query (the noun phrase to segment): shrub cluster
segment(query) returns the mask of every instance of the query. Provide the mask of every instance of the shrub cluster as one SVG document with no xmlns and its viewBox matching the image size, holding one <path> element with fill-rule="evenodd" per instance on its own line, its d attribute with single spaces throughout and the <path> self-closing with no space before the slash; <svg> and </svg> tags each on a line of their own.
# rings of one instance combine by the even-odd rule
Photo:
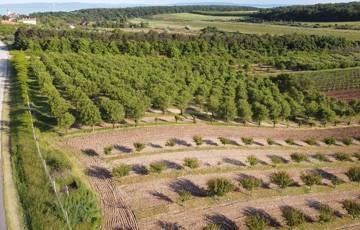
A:
<svg viewBox="0 0 360 230">
<path fill-rule="evenodd" d="M 130 172 L 132 167 L 129 165 L 125 164 L 121 164 L 118 166 L 113 168 L 112 171 L 112 176 L 117 177 L 123 177 L 129 175 L 129 171 Z"/>
<path fill-rule="evenodd" d="M 293 180 L 288 173 L 284 171 L 280 171 L 272 174 L 270 180 L 271 178 L 271 182 L 277 185 L 278 185 L 278 187 L 283 189 L 287 187 L 292 185 L 294 182 Z"/>
<path fill-rule="evenodd" d="M 198 168 L 200 164 L 199 165 L 199 160 L 196 158 L 185 158 L 184 161 L 184 166 L 186 166 L 192 169 Z"/>
<path fill-rule="evenodd" d="M 214 179 L 210 180 L 207 182 L 208 192 L 210 196 L 223 196 L 228 193 L 234 190 L 235 189 L 235 185 L 230 181 L 226 179 L 222 178 L 216 178 L 218 179 Z"/>
</svg>

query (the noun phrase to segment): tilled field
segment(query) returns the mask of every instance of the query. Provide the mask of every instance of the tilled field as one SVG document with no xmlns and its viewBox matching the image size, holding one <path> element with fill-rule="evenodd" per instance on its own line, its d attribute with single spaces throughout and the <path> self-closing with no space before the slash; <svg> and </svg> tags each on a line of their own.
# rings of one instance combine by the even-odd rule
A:
<svg viewBox="0 0 360 230">
<path fill-rule="evenodd" d="M 360 187 L 349 180 L 347 173 L 350 168 L 358 165 L 359 159 L 353 153 L 360 151 L 360 144 L 354 137 L 360 136 L 360 127 L 319 129 L 241 128 L 213 126 L 201 124 L 197 125 L 187 125 L 154 127 L 120 130 L 64 139 L 64 144 L 77 151 L 87 170 L 87 174 L 94 189 L 100 196 L 103 218 L 103 229 L 201 229 L 210 224 L 214 224 L 223 229 L 246 229 L 245 218 L 249 215 L 260 214 L 268 219 L 268 223 L 273 227 L 288 226 L 282 214 L 282 209 L 287 206 L 297 209 L 306 214 L 306 223 L 318 222 L 319 213 L 318 208 L 319 204 L 327 204 L 337 212 L 337 219 L 350 216 L 341 203 L 347 199 L 359 200 Z M 235 184 L 235 190 L 222 197 L 209 197 L 207 182 L 215 178 L 223 178 Z M 292 186 L 280 190 L 271 180 L 273 173 L 285 171 L 293 180 Z M 262 180 L 261 187 L 251 192 L 247 191 L 239 182 L 243 177 L 254 177 Z M 316 173 L 321 176 L 321 184 L 310 188 L 304 185 L 301 175 L 309 172 Z M 111 170 L 125 164 L 132 167 L 128 175 L 121 177 L 112 177 Z M 158 173 L 151 172 L 145 173 L 138 169 L 150 168 L 153 162 L 164 162 L 167 168 Z M 184 158 L 196 158 L 199 163 L 198 167 L 192 169 L 184 165 Z M 133 146 L 135 142 L 147 143 L 146 149 L 133 154 Z M 337 139 L 336 144 L 328 146 L 323 142 L 323 138 L 331 136 Z M 203 145 L 196 147 L 193 140 L 194 134 L 204 138 Z M 110 155 L 103 155 L 104 148 L 112 145 L 116 148 Z M 299 163 L 292 158 L 295 152 L 307 157 Z M 246 146 L 241 137 L 254 137 L 254 143 Z M 228 138 L 232 142 L 225 146 L 217 139 L 221 136 Z M 315 137 L 317 144 L 312 146 L 303 142 L 310 137 Z M 340 141 L 347 137 L 353 138 L 353 143 L 349 147 Z M 341 160 L 334 154 L 340 152 L 350 156 L 347 160 Z M 251 155 L 259 161 L 256 165 L 250 166 L 248 159 Z M 171 147 L 164 145 L 171 138 L 176 138 L 175 146 Z M 267 142 L 267 138 L 273 138 L 277 144 L 271 146 Z M 321 153 L 327 160 L 319 160 L 315 155 Z M 283 159 L 280 164 L 273 161 L 273 156 Z M 286 142 L 288 138 L 293 138 L 296 144 L 292 145 Z M 185 190 L 188 194 L 187 200 L 182 200 L 182 194 Z M 334 178 L 342 182 L 338 186 L 333 184 Z"/>
</svg>

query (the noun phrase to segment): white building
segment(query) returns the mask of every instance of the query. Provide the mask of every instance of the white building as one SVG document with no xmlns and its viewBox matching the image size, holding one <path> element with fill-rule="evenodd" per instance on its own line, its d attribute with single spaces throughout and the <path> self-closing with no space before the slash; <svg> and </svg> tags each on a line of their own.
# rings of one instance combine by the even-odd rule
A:
<svg viewBox="0 0 360 230">
<path fill-rule="evenodd" d="M 36 18 L 23 18 L 19 20 L 21 21 L 19 22 L 26 24 L 32 25 L 36 25 L 37 23 L 37 22 Z"/>
</svg>

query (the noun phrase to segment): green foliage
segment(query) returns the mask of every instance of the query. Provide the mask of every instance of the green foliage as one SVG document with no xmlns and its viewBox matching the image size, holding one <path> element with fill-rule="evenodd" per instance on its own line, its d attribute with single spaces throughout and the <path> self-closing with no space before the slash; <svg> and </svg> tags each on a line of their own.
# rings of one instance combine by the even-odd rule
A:
<svg viewBox="0 0 360 230">
<path fill-rule="evenodd" d="M 245 222 L 247 229 L 252 230 L 264 230 L 268 228 L 268 222 L 265 218 L 258 214 L 254 215 L 250 215 L 246 217 Z"/>
<path fill-rule="evenodd" d="M 261 122 L 267 118 L 269 114 L 269 111 L 266 106 L 261 104 L 257 102 L 255 102 L 255 104 L 253 106 L 253 116 L 256 121 L 258 121 L 259 127 L 261 124 Z"/>
<path fill-rule="evenodd" d="M 282 209 L 282 215 L 285 219 L 287 223 L 288 226 L 292 227 L 297 226 L 301 224 L 305 223 L 305 215 L 300 211 L 291 207 L 287 206 L 283 208 Z"/>
<path fill-rule="evenodd" d="M 218 138 L 220 142 L 224 145 L 228 145 L 232 143 L 230 139 L 224 137 L 220 137 Z"/>
<path fill-rule="evenodd" d="M 268 145 L 273 145 L 277 143 L 271 138 L 267 138 L 267 141 Z"/>
<path fill-rule="evenodd" d="M 137 142 L 133 144 L 134 147 L 137 152 L 141 152 L 145 147 L 145 145 L 146 144 Z"/>
<path fill-rule="evenodd" d="M 334 220 L 335 218 L 335 213 L 333 209 L 329 206 L 324 204 L 321 204 L 319 208 L 319 222 L 324 223 L 330 222 Z"/>
<path fill-rule="evenodd" d="M 176 144 L 176 139 L 174 138 L 172 138 L 168 140 L 167 141 L 165 145 L 165 146 L 170 147 L 174 147 Z"/>
<path fill-rule="evenodd" d="M 288 173 L 284 171 L 280 171 L 280 172 L 273 173 L 270 178 L 272 183 L 277 184 L 279 188 L 283 189 L 287 187 L 292 185 L 294 182 L 293 180 Z"/>
<path fill-rule="evenodd" d="M 274 155 L 273 155 L 271 156 L 270 157 L 270 158 L 273 164 L 280 164 L 285 163 L 285 161 L 282 157 Z"/>
<path fill-rule="evenodd" d="M 359 160 L 360 160 L 360 152 L 355 152 L 357 153 L 353 153 L 353 156 Z"/>
<path fill-rule="evenodd" d="M 254 166 L 258 164 L 259 162 L 258 158 L 256 158 L 256 157 L 252 155 L 247 157 L 247 162 L 251 165 L 249 166 Z"/>
<path fill-rule="evenodd" d="M 166 163 L 162 161 L 157 161 L 159 162 L 154 162 L 150 164 L 150 172 L 154 173 L 158 173 L 158 174 L 165 170 L 167 167 Z"/>
<path fill-rule="evenodd" d="M 107 155 L 111 154 L 114 148 L 114 146 L 107 146 L 109 147 L 105 147 L 104 150 L 104 154 Z"/>
<path fill-rule="evenodd" d="M 216 178 L 218 179 L 212 179 L 207 182 L 208 192 L 210 196 L 223 196 L 228 193 L 234 190 L 235 189 L 235 185 L 230 181 L 226 179 L 220 178 Z"/>
<path fill-rule="evenodd" d="M 326 155 L 319 153 L 318 153 L 314 155 L 314 158 L 320 161 L 327 162 L 329 161 L 328 157 Z"/>
<path fill-rule="evenodd" d="M 350 138 L 344 138 L 342 141 L 344 144 L 348 146 L 352 144 L 353 142 L 354 141 Z"/>
<path fill-rule="evenodd" d="M 184 161 L 184 166 L 186 166 L 192 169 L 198 168 L 199 166 L 199 160 L 196 158 L 185 158 Z"/>
<path fill-rule="evenodd" d="M 290 145 L 296 145 L 296 142 L 293 140 L 295 139 L 289 138 L 285 140 L 286 143 Z"/>
<path fill-rule="evenodd" d="M 343 161 L 352 161 L 351 156 L 351 155 L 344 153 L 340 152 L 336 152 L 338 153 L 334 153 L 336 154 L 334 155 L 336 160 Z"/>
<path fill-rule="evenodd" d="M 328 137 L 324 138 L 324 143 L 328 145 L 334 145 L 336 143 L 336 139 L 333 137 Z"/>
<path fill-rule="evenodd" d="M 314 185 L 321 185 L 322 181 L 322 178 L 319 174 L 315 173 L 302 173 L 300 177 L 303 182 L 306 186 L 310 186 L 310 187 Z"/>
<path fill-rule="evenodd" d="M 360 182 L 360 167 L 353 167 L 349 169 L 346 174 L 351 181 L 356 182 Z"/>
<path fill-rule="evenodd" d="M 179 196 L 178 200 L 182 203 L 187 201 L 191 199 L 192 197 L 192 195 L 190 191 L 185 190 L 181 190 L 180 192 L 179 190 Z"/>
<path fill-rule="evenodd" d="M 291 159 L 296 162 L 299 163 L 303 161 L 307 161 L 308 160 L 308 156 L 306 154 L 298 153 L 294 153 L 292 154 L 291 155 Z"/>
<path fill-rule="evenodd" d="M 317 145 L 317 140 L 313 137 L 311 137 L 305 140 L 305 142 L 309 145 Z"/>
<path fill-rule="evenodd" d="M 210 224 L 203 228 L 203 230 L 220 230 L 220 227 L 217 225 L 213 223 Z"/>
<path fill-rule="evenodd" d="M 193 136 L 193 140 L 197 146 L 199 146 L 203 144 L 203 138 L 200 136 Z"/>
<path fill-rule="evenodd" d="M 262 182 L 262 180 L 254 177 L 244 177 L 240 179 L 240 182 L 241 186 L 247 190 L 251 191 L 261 186 Z"/>
<path fill-rule="evenodd" d="M 119 123 L 123 120 L 125 115 L 123 105 L 118 102 L 105 97 L 100 97 L 99 102 L 100 106 L 100 110 L 102 114 L 103 119 L 108 122 L 113 123 L 111 124 Z"/>
<path fill-rule="evenodd" d="M 345 200 L 343 203 L 343 207 L 352 217 L 357 219 L 360 218 L 360 204 L 357 202 L 353 200 Z"/>
<path fill-rule="evenodd" d="M 130 172 L 132 167 L 129 165 L 125 164 L 121 164 L 117 166 L 112 169 L 112 176 L 117 177 L 123 177 L 129 175 L 129 171 Z"/>
<path fill-rule="evenodd" d="M 249 145 L 253 144 L 254 141 L 252 137 L 247 137 L 249 138 L 245 137 L 243 137 L 241 138 L 243 143 L 247 145 Z"/>
</svg>

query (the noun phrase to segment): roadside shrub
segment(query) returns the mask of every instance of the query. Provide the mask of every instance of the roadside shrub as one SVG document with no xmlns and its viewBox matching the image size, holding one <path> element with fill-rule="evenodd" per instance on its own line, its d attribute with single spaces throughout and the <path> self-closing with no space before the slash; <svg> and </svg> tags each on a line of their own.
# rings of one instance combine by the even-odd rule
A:
<svg viewBox="0 0 360 230">
<path fill-rule="evenodd" d="M 133 144 L 135 149 L 137 152 L 141 152 L 145 147 L 145 145 L 146 144 L 137 142 Z"/>
<path fill-rule="evenodd" d="M 260 215 L 258 214 L 254 215 L 250 215 L 246 217 L 245 222 L 246 225 L 249 230 L 263 230 L 267 229 L 268 223 L 268 221 Z"/>
<path fill-rule="evenodd" d="M 165 145 L 165 146 L 170 147 L 174 147 L 176 144 L 176 140 L 174 138 L 167 140 L 166 144 Z"/>
<path fill-rule="evenodd" d="M 325 223 L 333 221 L 335 218 L 335 213 L 333 209 L 329 206 L 324 204 L 321 204 L 319 208 L 319 222 Z"/>
<path fill-rule="evenodd" d="M 193 139 L 194 143 L 198 146 L 202 145 L 203 143 L 203 138 L 200 136 L 194 136 Z"/>
<path fill-rule="evenodd" d="M 226 145 L 231 144 L 231 140 L 227 138 L 223 137 L 220 137 L 218 138 L 220 142 L 224 145 Z"/>
<path fill-rule="evenodd" d="M 252 137 L 242 137 L 242 142 L 246 145 L 250 145 L 254 143 L 252 142 L 254 142 Z"/>
<path fill-rule="evenodd" d="M 182 203 L 191 199 L 192 195 L 190 191 L 185 190 L 181 190 L 180 192 L 179 190 L 179 198 L 178 198 L 181 203 Z"/>
<path fill-rule="evenodd" d="M 229 180 L 222 178 L 216 178 L 218 179 L 213 179 L 208 181 L 207 183 L 208 191 L 210 196 L 223 196 L 228 193 L 234 190 L 235 189 L 235 185 Z"/>
<path fill-rule="evenodd" d="M 309 145 L 317 145 L 317 140 L 313 137 L 311 137 L 305 140 L 305 142 Z"/>
<path fill-rule="evenodd" d="M 111 154 L 114 148 L 113 146 L 107 146 L 109 147 L 105 147 L 104 150 L 104 154 L 107 155 Z"/>
<path fill-rule="evenodd" d="M 220 230 L 220 227 L 217 225 L 213 223 L 210 224 L 203 228 L 203 230 Z"/>
<path fill-rule="evenodd" d="M 304 154 L 300 153 L 294 153 L 292 154 L 291 155 L 291 159 L 296 162 L 299 163 L 303 161 L 304 161 L 308 160 L 308 156 Z"/>
<path fill-rule="evenodd" d="M 256 158 L 256 157 L 252 155 L 247 157 L 247 162 L 251 165 L 249 166 L 254 166 L 258 164 L 259 162 L 258 158 Z"/>
<path fill-rule="evenodd" d="M 358 153 L 354 153 L 353 156 L 359 160 L 360 160 L 360 152 L 356 152 Z"/>
<path fill-rule="evenodd" d="M 296 145 L 295 141 L 293 139 L 289 138 L 285 140 L 286 143 L 290 145 Z"/>
<path fill-rule="evenodd" d="M 286 221 L 288 226 L 292 227 L 297 226 L 301 224 L 305 223 L 305 218 L 304 214 L 300 211 L 291 207 L 287 207 L 289 206 L 282 208 L 282 216 L 284 217 Z"/>
<path fill-rule="evenodd" d="M 324 143 L 328 145 L 334 145 L 336 143 L 336 139 L 333 137 L 328 137 L 324 138 Z"/>
<path fill-rule="evenodd" d="M 192 169 L 200 167 L 199 166 L 199 162 L 197 158 L 185 158 L 184 161 L 184 166 L 186 166 Z"/>
<path fill-rule="evenodd" d="M 328 157 L 326 155 L 319 153 L 318 153 L 314 155 L 314 158 L 320 161 L 327 162 L 329 161 Z"/>
<path fill-rule="evenodd" d="M 150 164 L 150 172 L 155 173 L 160 173 L 168 167 L 166 166 L 165 162 L 159 161 L 158 162 L 154 162 Z"/>
<path fill-rule="evenodd" d="M 241 178 L 239 182 L 240 182 L 241 186 L 247 190 L 251 191 L 255 189 L 255 188 L 259 188 L 262 183 L 262 180 L 254 177 L 249 177 L 251 176 L 247 177 Z"/>
<path fill-rule="evenodd" d="M 354 218 L 360 218 L 360 204 L 357 202 L 353 200 L 345 200 L 343 203 L 343 208 Z"/>
<path fill-rule="evenodd" d="M 320 185 L 322 182 L 322 178 L 319 174 L 315 173 L 303 173 L 300 177 L 303 182 L 306 186 L 310 186 L 310 187 L 314 185 Z"/>
<path fill-rule="evenodd" d="M 283 158 L 279 156 L 273 155 L 274 156 L 270 156 L 270 158 L 273 164 L 278 164 L 285 163 L 285 160 Z"/>
<path fill-rule="evenodd" d="M 352 144 L 353 142 L 354 141 L 350 138 L 345 138 L 342 140 L 343 144 L 344 144 L 348 146 Z"/>
<path fill-rule="evenodd" d="M 351 156 L 348 154 L 340 152 L 336 153 L 335 154 L 335 159 L 341 161 L 352 161 Z"/>
<path fill-rule="evenodd" d="M 278 187 L 283 189 L 287 187 L 292 185 L 294 182 L 293 180 L 288 173 L 284 171 L 279 171 L 281 172 L 276 172 L 271 175 L 271 182 L 277 185 L 278 185 Z"/>
<path fill-rule="evenodd" d="M 360 167 L 353 167 L 349 169 L 346 174 L 349 179 L 354 182 L 360 182 Z"/>
<path fill-rule="evenodd" d="M 268 145 L 273 145 L 277 143 L 271 138 L 267 138 L 267 141 Z"/>
<path fill-rule="evenodd" d="M 112 176 L 117 177 L 123 177 L 129 175 L 130 169 L 131 171 L 131 166 L 126 164 L 121 164 L 117 166 L 112 169 Z"/>
<path fill-rule="evenodd" d="M 71 169 L 71 166 L 68 161 L 67 161 L 63 158 L 56 156 L 58 155 L 54 155 L 52 156 L 47 156 L 46 159 L 46 164 L 49 168 L 51 172 L 61 172 L 67 169 Z"/>
</svg>

